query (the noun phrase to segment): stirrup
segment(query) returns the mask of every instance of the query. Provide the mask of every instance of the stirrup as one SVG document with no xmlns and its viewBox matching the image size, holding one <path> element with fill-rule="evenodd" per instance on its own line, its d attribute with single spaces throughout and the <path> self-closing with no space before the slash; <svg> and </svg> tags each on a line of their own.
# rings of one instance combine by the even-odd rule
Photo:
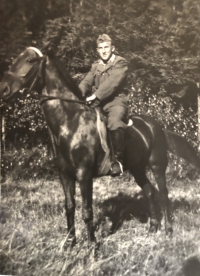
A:
<svg viewBox="0 0 200 276">
<path fill-rule="evenodd" d="M 121 163 L 117 160 L 113 161 L 111 164 L 110 175 L 113 176 L 119 176 L 123 174 L 123 167 Z M 113 166 L 117 165 L 116 166 L 118 167 L 113 170 Z"/>
</svg>

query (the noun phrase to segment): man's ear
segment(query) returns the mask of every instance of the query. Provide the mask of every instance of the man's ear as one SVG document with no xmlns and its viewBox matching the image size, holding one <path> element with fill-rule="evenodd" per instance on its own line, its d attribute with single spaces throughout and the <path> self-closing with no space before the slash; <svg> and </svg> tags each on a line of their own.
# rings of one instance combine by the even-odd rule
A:
<svg viewBox="0 0 200 276">
<path fill-rule="evenodd" d="M 115 46 L 112 46 L 112 52 L 116 51 L 115 50 Z"/>
</svg>

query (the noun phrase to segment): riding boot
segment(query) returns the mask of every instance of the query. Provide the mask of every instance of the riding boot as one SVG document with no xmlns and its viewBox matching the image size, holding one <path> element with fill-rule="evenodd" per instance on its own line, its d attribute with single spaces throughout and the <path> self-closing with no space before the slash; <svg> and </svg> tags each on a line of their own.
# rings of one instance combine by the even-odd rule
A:
<svg viewBox="0 0 200 276">
<path fill-rule="evenodd" d="M 122 164 L 124 151 L 125 137 L 124 129 L 120 128 L 117 129 L 113 131 L 110 131 L 111 143 L 112 141 L 113 156 L 111 166 L 110 175 L 113 176 L 117 176 L 123 174 L 123 168 Z"/>
</svg>

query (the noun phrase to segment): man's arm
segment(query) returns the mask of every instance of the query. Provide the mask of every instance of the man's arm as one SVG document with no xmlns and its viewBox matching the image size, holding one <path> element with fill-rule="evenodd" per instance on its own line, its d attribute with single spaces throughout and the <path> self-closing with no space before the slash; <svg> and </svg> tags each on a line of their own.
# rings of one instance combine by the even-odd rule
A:
<svg viewBox="0 0 200 276">
<path fill-rule="evenodd" d="M 92 88 L 94 81 L 94 75 L 92 71 L 92 68 L 89 72 L 81 82 L 80 81 L 79 87 L 82 92 L 82 94 L 84 97 L 88 94 L 92 92 Z"/>
<path fill-rule="evenodd" d="M 94 93 L 99 100 L 102 101 L 113 95 L 116 91 L 117 89 L 120 85 L 127 75 L 128 68 L 127 66 L 127 62 L 124 58 L 123 60 L 119 60 L 115 65 L 110 76 L 109 75 L 108 79 L 104 81 Z"/>
</svg>

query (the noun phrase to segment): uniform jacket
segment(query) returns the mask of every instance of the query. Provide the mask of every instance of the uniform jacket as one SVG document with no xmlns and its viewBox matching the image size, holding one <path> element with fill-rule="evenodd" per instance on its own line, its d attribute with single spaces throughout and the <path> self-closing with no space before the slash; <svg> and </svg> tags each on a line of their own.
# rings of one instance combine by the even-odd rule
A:
<svg viewBox="0 0 200 276">
<path fill-rule="evenodd" d="M 123 58 L 119 56 L 113 54 L 107 64 L 104 64 L 101 59 L 97 60 L 92 66 L 90 72 L 86 76 L 81 82 L 79 86 L 84 96 L 89 96 L 93 92 L 103 105 L 110 102 L 120 102 L 120 100 L 115 98 L 118 98 L 119 94 L 123 93 L 123 89 L 125 82 L 127 74 L 128 69 L 127 65 L 127 61 Z"/>
</svg>

